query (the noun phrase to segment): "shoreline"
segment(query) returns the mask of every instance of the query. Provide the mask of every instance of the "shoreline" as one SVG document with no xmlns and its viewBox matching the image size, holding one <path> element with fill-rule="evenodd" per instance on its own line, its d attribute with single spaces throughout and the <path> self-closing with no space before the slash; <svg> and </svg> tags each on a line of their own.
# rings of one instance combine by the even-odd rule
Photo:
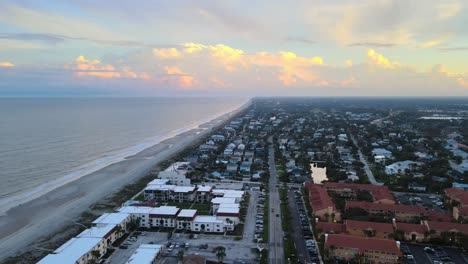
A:
<svg viewBox="0 0 468 264">
<path fill-rule="evenodd" d="M 107 156 L 102 157 L 87 163 L 71 169 L 63 173 L 64 175 L 60 177 L 43 183 L 37 186 L 28 189 L 22 190 L 10 196 L 0 198 L 0 217 L 7 215 L 7 212 L 11 209 L 26 203 L 32 200 L 40 197 L 55 189 L 100 170 L 108 166 L 125 160 L 137 155 L 142 152 L 164 141 L 197 128 L 216 119 L 221 116 L 231 113 L 249 103 L 250 99 L 247 100 L 247 101 L 235 107 L 230 109 L 226 112 L 218 113 L 202 119 L 193 122 L 183 127 L 174 130 L 162 135 L 158 135 L 146 138 L 132 146 L 124 148 Z M 0 239 L 2 238 L 0 229 Z"/>
<path fill-rule="evenodd" d="M 5 215 L 0 215 L 0 260 L 28 251 L 34 242 L 42 238 L 55 233 L 67 225 L 72 224 L 79 215 L 100 200 L 105 198 L 120 190 L 125 185 L 130 184 L 147 175 L 155 165 L 182 151 L 198 140 L 210 134 L 214 130 L 228 121 L 251 105 L 252 100 L 248 99 L 245 103 L 233 110 L 220 115 L 206 122 L 200 122 L 197 127 L 168 138 L 133 155 L 128 156 L 124 159 L 65 184 L 29 201 L 8 210 Z"/>
</svg>

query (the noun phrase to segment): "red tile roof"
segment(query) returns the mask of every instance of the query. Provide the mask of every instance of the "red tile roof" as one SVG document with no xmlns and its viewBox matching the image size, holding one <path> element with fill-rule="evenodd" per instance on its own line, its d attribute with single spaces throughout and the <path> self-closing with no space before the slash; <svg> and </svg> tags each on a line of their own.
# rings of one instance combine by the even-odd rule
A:
<svg viewBox="0 0 468 264">
<path fill-rule="evenodd" d="M 468 206 L 464 207 L 458 209 L 459 211 L 459 215 L 463 217 L 464 217 L 468 216 Z"/>
<path fill-rule="evenodd" d="M 468 224 L 463 224 L 447 222 L 430 221 L 426 221 L 427 225 L 430 230 L 434 230 L 440 232 L 449 231 L 458 231 L 465 234 L 468 234 Z"/>
<path fill-rule="evenodd" d="M 369 184 L 363 184 L 343 183 L 331 182 L 327 182 L 323 184 L 325 188 L 343 189 L 362 190 L 369 191 L 372 195 L 375 201 L 379 201 L 384 199 L 388 199 L 389 200 L 394 201 L 394 197 L 393 196 L 390 192 L 387 186 L 380 186 Z"/>
<path fill-rule="evenodd" d="M 448 188 L 444 190 L 444 193 L 449 197 L 453 196 L 454 195 L 459 194 L 465 191 L 461 188 L 453 187 L 452 188 Z"/>
<path fill-rule="evenodd" d="M 429 230 L 426 225 L 418 224 L 412 224 L 396 222 L 396 229 L 399 230 L 400 230 L 406 233 L 417 232 L 415 233 L 423 234 Z"/>
<path fill-rule="evenodd" d="M 374 222 L 362 221 L 346 220 L 345 223 L 346 230 L 349 231 L 353 229 L 362 230 L 367 230 L 371 229 L 376 231 L 379 232 L 393 233 L 393 225 L 389 223 L 380 223 Z"/>
<path fill-rule="evenodd" d="M 363 237 L 349 235 L 337 234 L 331 234 L 326 237 L 325 244 L 325 248 L 330 249 L 331 246 L 357 249 L 363 253 L 368 250 L 373 250 L 385 252 L 390 253 L 394 253 L 398 256 L 402 255 L 396 241 L 386 239 L 382 239 Z"/>
<path fill-rule="evenodd" d="M 315 211 L 323 209 L 330 207 L 335 211 L 336 211 L 335 205 L 333 203 L 327 192 L 322 186 L 323 185 L 315 184 L 306 184 L 306 188 L 308 189 L 309 193 L 309 201 L 312 209 Z"/>
<path fill-rule="evenodd" d="M 336 233 L 341 233 L 345 232 L 345 226 L 344 224 L 325 222 L 318 222 L 316 225 L 316 229 L 320 229 L 325 233 L 333 233 L 338 234 Z"/>
<path fill-rule="evenodd" d="M 453 216 L 446 214 L 431 210 L 427 212 L 428 220 L 431 221 L 438 221 L 451 222 Z"/>
<path fill-rule="evenodd" d="M 382 204 L 372 203 L 360 201 L 346 201 L 345 205 L 345 209 L 358 207 L 359 208 L 375 210 L 379 210 L 391 212 L 403 212 L 418 213 L 422 214 L 426 213 L 426 212 L 425 208 L 416 206 L 412 206 L 399 204 L 392 205 L 394 204 Z"/>
</svg>

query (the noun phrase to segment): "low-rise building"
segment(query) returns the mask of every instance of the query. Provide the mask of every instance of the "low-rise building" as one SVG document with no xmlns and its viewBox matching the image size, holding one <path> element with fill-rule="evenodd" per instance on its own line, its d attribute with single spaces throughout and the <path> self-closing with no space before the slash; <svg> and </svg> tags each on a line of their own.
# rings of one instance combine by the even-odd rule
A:
<svg viewBox="0 0 468 264">
<path fill-rule="evenodd" d="M 309 193 L 309 202 L 312 209 L 314 215 L 320 219 L 324 221 L 339 221 L 341 218 L 341 214 L 336 208 L 326 190 L 322 185 L 316 184 L 306 184 L 305 186 Z"/>
<path fill-rule="evenodd" d="M 152 209 L 150 212 L 149 216 L 150 222 L 150 227 L 168 227 L 172 228 L 176 227 L 176 217 L 180 210 L 180 209 L 174 206 L 160 206 L 162 207 L 157 207 Z"/>
<path fill-rule="evenodd" d="M 38 264 L 86 264 L 92 261 L 98 262 L 101 258 L 107 251 L 107 247 L 103 246 L 102 238 L 87 237 L 77 238 L 76 237 L 69 240 L 57 249 L 51 254 L 49 254 L 44 258 L 39 261 Z"/>
<path fill-rule="evenodd" d="M 360 236 L 373 237 L 387 239 L 393 234 L 393 225 L 389 223 L 383 223 L 363 221 L 346 220 L 344 224 L 345 228 L 347 234 Z"/>
<path fill-rule="evenodd" d="M 130 222 L 131 218 L 130 214 L 124 213 L 105 213 L 92 222 L 92 225 L 96 227 L 106 226 L 110 224 L 120 226 L 120 230 L 127 231 L 127 224 Z"/>
<path fill-rule="evenodd" d="M 163 245 L 147 244 L 141 244 L 127 261 L 126 264 L 156 264 L 158 256 L 159 256 L 163 249 Z"/>
<path fill-rule="evenodd" d="M 192 226 L 191 226 L 193 221 L 197 215 L 197 210 L 191 209 L 181 209 L 176 218 L 176 228 L 178 229 L 191 230 Z"/>
<path fill-rule="evenodd" d="M 190 231 L 197 232 L 210 232 L 221 233 L 225 231 L 224 221 L 216 218 L 215 216 L 196 216 L 192 223 L 192 230 Z"/>
<path fill-rule="evenodd" d="M 325 243 L 324 247 L 328 252 L 328 257 L 343 260 L 353 260 L 359 263 L 398 263 L 398 258 L 403 255 L 400 251 L 399 242 L 394 240 L 373 238 L 339 234 L 331 234 L 329 235 L 325 235 Z"/>
<path fill-rule="evenodd" d="M 429 230 L 427 226 L 422 224 L 413 224 L 397 222 L 394 222 L 395 230 L 396 230 L 396 234 L 401 233 L 402 236 L 405 241 L 408 241 L 423 242 L 427 240 Z"/>
<path fill-rule="evenodd" d="M 403 222 L 411 222 L 418 221 L 426 215 L 426 211 L 423 207 L 398 204 L 394 205 L 390 204 L 380 204 L 367 202 L 357 201 L 346 201 L 345 206 L 346 211 L 350 208 L 360 208 L 373 215 L 383 215 L 394 218 L 398 221 Z"/>
</svg>

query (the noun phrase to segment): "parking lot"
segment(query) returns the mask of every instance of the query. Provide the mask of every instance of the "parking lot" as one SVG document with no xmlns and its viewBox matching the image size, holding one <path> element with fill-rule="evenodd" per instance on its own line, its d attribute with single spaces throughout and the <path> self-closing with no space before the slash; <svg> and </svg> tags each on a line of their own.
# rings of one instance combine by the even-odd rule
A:
<svg viewBox="0 0 468 264">
<path fill-rule="evenodd" d="M 312 231 L 310 227 L 309 220 L 306 209 L 303 202 L 302 195 L 298 190 L 295 191 L 291 189 L 288 192 L 288 197 L 289 205 L 291 212 L 292 219 L 292 223 L 294 226 L 294 234 L 293 234 L 296 245 L 298 258 L 301 262 L 305 261 L 308 263 L 319 263 L 318 250 L 314 241 Z"/>
<path fill-rule="evenodd" d="M 402 204 L 418 206 L 422 206 L 427 209 L 431 209 L 442 213 L 446 213 L 446 209 L 443 202 L 441 195 L 433 194 L 406 193 L 400 192 L 393 192 L 394 195 L 398 202 L 398 203 Z"/>
<path fill-rule="evenodd" d="M 414 244 L 406 243 L 401 243 L 401 250 L 407 263 L 417 264 L 432 263 L 436 264 L 438 263 L 451 264 L 449 263 L 462 264 L 468 264 L 468 256 L 459 249 L 450 247 L 430 246 Z"/>
<path fill-rule="evenodd" d="M 257 231 L 263 232 L 263 208 L 265 201 L 265 194 L 258 191 L 249 191 L 250 195 L 250 200 L 244 225 L 243 240 L 236 240 L 234 236 L 225 236 L 222 234 L 198 234 L 178 233 L 156 232 L 137 232 L 128 237 L 124 243 L 122 248 L 118 248 L 106 262 L 107 263 L 124 264 L 136 250 L 140 244 L 160 244 L 165 246 L 162 255 L 163 263 L 170 264 L 174 259 L 177 264 L 178 252 L 184 250 L 184 255 L 193 254 L 204 255 L 209 260 L 217 261 L 216 254 L 216 246 L 222 246 L 226 248 L 226 255 L 224 259 L 225 262 L 232 262 L 236 261 L 244 263 L 254 263 L 257 258 L 257 254 L 253 249 L 257 248 L 257 244 L 252 240 L 257 236 Z M 262 248 L 267 246 L 264 244 L 258 244 Z"/>
<path fill-rule="evenodd" d="M 194 238 L 191 239 L 189 234 L 178 233 L 174 233 L 170 239 L 168 239 L 168 233 L 158 232 L 147 232 L 143 235 L 139 235 L 135 242 L 127 243 L 129 248 L 125 249 L 118 248 L 106 263 L 119 264 L 124 264 L 136 250 L 140 244 L 160 244 L 165 246 L 162 255 L 163 258 L 177 258 L 179 251 L 184 250 L 184 255 L 193 254 L 204 255 L 209 260 L 217 261 L 216 254 L 216 247 L 221 246 L 226 248 L 226 255 L 224 259 L 225 262 L 241 261 L 247 263 L 253 263 L 257 256 L 258 255 L 251 250 L 256 247 L 255 243 L 243 240 L 235 240 L 234 237 L 230 237 L 221 235 L 216 235 L 198 234 L 196 239 Z M 170 250 L 172 244 L 173 248 L 174 249 Z M 184 245 L 188 243 L 187 247 Z"/>
</svg>

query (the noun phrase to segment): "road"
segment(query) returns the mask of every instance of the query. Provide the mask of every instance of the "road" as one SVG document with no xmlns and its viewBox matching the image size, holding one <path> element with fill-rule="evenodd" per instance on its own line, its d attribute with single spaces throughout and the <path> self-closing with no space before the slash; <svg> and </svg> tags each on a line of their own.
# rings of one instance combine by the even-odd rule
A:
<svg viewBox="0 0 468 264">
<path fill-rule="evenodd" d="M 275 215 L 280 214 L 280 201 L 279 194 L 277 186 L 277 176 L 275 160 L 274 149 L 272 143 L 269 148 L 269 168 L 270 172 L 269 187 L 269 204 L 270 208 L 269 225 L 269 263 L 280 264 L 284 264 L 283 238 L 283 234 L 281 222 L 281 217 L 278 217 Z M 269 140 L 271 143 L 271 138 Z"/>
<path fill-rule="evenodd" d="M 354 136 L 351 136 L 351 139 L 358 150 L 358 153 L 360 160 L 364 165 L 364 169 L 371 184 L 376 185 L 383 185 L 383 183 L 377 182 L 372 172 L 369 167 L 368 162 L 364 156 Z"/>
</svg>

